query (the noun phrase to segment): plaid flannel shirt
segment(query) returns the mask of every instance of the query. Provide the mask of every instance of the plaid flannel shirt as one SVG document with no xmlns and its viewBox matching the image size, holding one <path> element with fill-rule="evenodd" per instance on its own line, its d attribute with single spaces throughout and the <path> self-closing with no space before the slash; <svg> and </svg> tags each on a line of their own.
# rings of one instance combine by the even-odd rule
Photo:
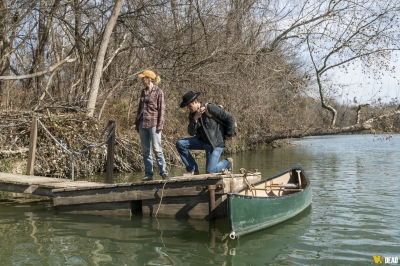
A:
<svg viewBox="0 0 400 266">
<path fill-rule="evenodd" d="M 150 128 L 156 126 L 156 130 L 159 131 L 163 130 L 165 118 L 165 114 L 166 110 L 164 99 L 164 94 L 162 90 L 158 87 L 155 84 L 153 88 L 149 94 L 145 94 L 145 89 L 142 89 L 138 108 L 136 117 L 135 124 L 138 128 L 141 119 L 143 119 L 143 128 Z"/>
</svg>

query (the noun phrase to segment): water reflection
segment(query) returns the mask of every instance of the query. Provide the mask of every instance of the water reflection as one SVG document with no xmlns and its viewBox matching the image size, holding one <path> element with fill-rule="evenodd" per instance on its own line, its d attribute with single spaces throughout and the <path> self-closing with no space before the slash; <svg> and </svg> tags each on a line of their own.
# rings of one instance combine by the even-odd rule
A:
<svg viewBox="0 0 400 266">
<path fill-rule="evenodd" d="M 118 257 L 121 261 L 133 263 L 134 262 L 140 265 L 181 265 L 183 261 L 200 262 L 215 261 L 215 258 L 209 257 L 215 254 L 223 254 L 227 249 L 227 228 L 224 221 L 216 221 L 216 223 L 210 223 L 200 220 L 186 220 L 164 219 L 140 218 L 133 218 L 129 220 L 120 220 L 117 225 L 114 219 L 103 217 L 94 221 L 82 218 L 78 220 L 74 219 L 73 223 L 63 223 L 64 230 L 75 232 L 80 231 L 82 237 L 88 237 L 91 239 L 95 239 L 104 245 L 109 249 L 115 249 L 112 253 L 114 258 Z M 221 240 L 225 237 L 225 241 Z"/>
<path fill-rule="evenodd" d="M 231 257 L 231 265 L 265 265 L 279 261 L 279 255 L 283 252 L 287 252 L 293 242 L 298 242 L 308 227 L 311 223 L 312 211 L 312 206 L 308 206 L 303 212 L 287 221 L 262 231 L 248 235 L 236 241 L 231 242 L 232 247 L 230 249 L 229 253 Z"/>
<path fill-rule="evenodd" d="M 304 224 L 310 222 L 311 216 L 311 207 L 304 212 L 285 223 L 249 236 L 236 241 L 229 239 L 227 222 L 223 219 L 210 223 L 200 220 L 154 219 L 150 218 L 134 217 L 128 219 L 101 217 L 101 216 L 56 214 L 50 211 L 21 212 L 8 218 L 3 216 L 0 223 L 2 230 L 2 247 L 6 244 L 5 239 L 13 239 L 18 240 L 10 254 L 9 260 L 10 264 L 22 265 L 26 263 L 60 265 L 70 264 L 79 265 L 181 265 L 185 262 L 195 265 L 237 265 L 249 259 L 249 253 L 261 253 L 250 260 L 258 263 L 271 260 L 279 254 L 279 250 L 289 243 L 291 238 L 301 235 Z M 29 204 L 13 204 L 15 208 L 29 209 Z M 35 204 L 31 204 L 33 210 L 39 207 Z M 268 260 L 265 253 L 264 249 L 268 250 Z"/>
<path fill-rule="evenodd" d="M 32 204 L 33 212 L 22 212 L 13 215 L 8 218 L 3 215 L 0 222 L 2 237 L 0 241 L 2 246 L 6 246 L 7 239 L 13 239 L 17 242 L 12 244 L 13 249 L 1 253 L 11 255 L 7 257 L 8 264 L 21 265 L 29 264 L 40 265 L 156 265 L 258 265 L 273 261 L 287 245 L 291 243 L 292 239 L 300 237 L 306 226 L 311 220 L 311 207 L 289 221 L 237 240 L 231 240 L 228 236 L 228 225 L 226 219 L 220 219 L 210 223 L 202 220 L 184 219 L 162 219 L 135 217 L 127 219 L 99 216 L 58 214 L 51 211 L 39 211 L 37 204 Z M 16 208 L 27 209 L 29 204 L 14 204 Z"/>
</svg>

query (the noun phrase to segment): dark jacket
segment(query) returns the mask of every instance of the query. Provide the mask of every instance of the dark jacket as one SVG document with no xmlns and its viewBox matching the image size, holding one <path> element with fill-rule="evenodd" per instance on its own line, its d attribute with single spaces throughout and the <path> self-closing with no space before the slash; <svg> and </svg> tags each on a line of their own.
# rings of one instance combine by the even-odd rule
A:
<svg viewBox="0 0 400 266">
<path fill-rule="evenodd" d="M 209 113 L 216 118 L 226 125 L 223 125 L 212 118 L 205 113 L 204 112 L 196 124 L 193 119 L 194 113 L 189 113 L 189 120 L 188 131 L 189 135 L 194 136 L 194 135 L 198 136 L 198 128 L 202 125 L 207 136 L 209 141 L 213 147 L 224 147 L 224 136 L 233 137 L 235 133 L 235 119 L 233 115 L 227 111 L 213 104 L 207 104 L 206 107 Z M 205 107 L 205 104 L 201 103 L 201 107 Z"/>
</svg>

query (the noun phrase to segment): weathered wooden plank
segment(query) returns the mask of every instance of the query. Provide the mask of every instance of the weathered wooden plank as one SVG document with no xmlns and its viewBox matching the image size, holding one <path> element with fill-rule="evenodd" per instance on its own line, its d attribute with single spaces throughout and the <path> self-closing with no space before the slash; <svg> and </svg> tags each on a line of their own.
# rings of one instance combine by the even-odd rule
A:
<svg viewBox="0 0 400 266">
<path fill-rule="evenodd" d="M 157 214 L 157 217 L 174 218 L 184 218 L 205 219 L 209 219 L 209 197 L 208 193 L 197 197 L 185 197 L 163 198 L 160 205 L 160 200 L 142 200 L 142 216 L 149 216 L 153 217 Z M 226 217 L 226 212 L 225 202 L 223 199 L 224 195 L 216 195 L 216 206 L 213 215 L 216 218 Z"/>
<path fill-rule="evenodd" d="M 142 181 L 136 182 L 133 184 L 141 185 L 156 184 L 164 183 L 167 181 L 161 180 L 153 180 L 151 181 Z"/>
<path fill-rule="evenodd" d="M 51 188 L 45 188 L 34 185 L 10 184 L 0 183 L 0 190 L 3 191 L 18 193 L 30 194 L 39 196 L 52 197 L 54 196 Z"/>
<path fill-rule="evenodd" d="M 94 189 L 103 188 L 119 187 L 128 186 L 132 186 L 143 187 L 151 185 L 164 185 L 165 182 L 169 185 L 170 185 L 174 183 L 191 182 L 207 181 L 208 180 L 213 181 L 218 180 L 222 180 L 221 175 L 217 175 L 219 176 L 211 176 L 211 178 L 205 177 L 204 176 L 199 178 L 194 177 L 192 178 L 172 178 L 167 181 L 161 180 L 156 180 L 144 182 L 125 183 L 119 184 L 111 184 L 99 183 L 95 183 L 92 185 L 93 183 L 87 183 L 91 185 L 91 186 L 87 186 L 83 183 L 78 186 L 74 186 L 73 184 L 81 181 L 71 182 L 71 186 L 67 188 L 63 187 L 64 188 L 55 189 L 53 192 L 71 191 L 78 190 Z"/>
<path fill-rule="evenodd" d="M 42 185 L 49 184 L 57 186 L 55 183 L 61 183 L 58 185 L 58 189 L 67 188 L 86 188 L 93 187 L 95 188 L 103 186 L 105 187 L 122 186 L 140 186 L 150 184 L 162 184 L 166 182 L 163 180 L 156 180 L 148 182 L 141 182 L 118 184 L 108 184 L 95 182 L 79 181 L 73 181 L 69 179 L 34 176 L 29 176 L 17 174 L 4 173 L 0 173 L 0 182 L 8 182 L 33 185 L 32 184 Z M 209 174 L 207 175 L 198 175 L 191 178 L 185 177 L 172 177 L 167 183 L 175 183 L 200 180 L 217 179 L 222 179 L 222 176 L 219 174 Z"/>
<path fill-rule="evenodd" d="M 117 184 L 105 184 L 104 188 L 105 187 L 110 188 L 116 187 L 119 185 Z"/>
<path fill-rule="evenodd" d="M 161 205 L 159 206 L 160 200 L 142 200 L 142 216 L 148 216 L 153 217 L 157 214 L 157 217 L 174 218 L 172 217 L 189 218 L 193 218 L 202 219 L 207 216 L 209 211 L 208 194 L 207 195 L 196 197 L 183 197 L 167 198 L 163 198 Z"/>
<path fill-rule="evenodd" d="M 162 187 L 145 190 L 143 187 L 141 190 L 136 187 L 123 187 L 118 190 L 116 188 L 112 190 L 110 189 L 95 190 L 89 191 L 81 191 L 86 193 L 78 194 L 78 191 L 75 191 L 75 195 L 65 196 L 66 191 L 63 193 L 54 193 L 54 198 L 53 200 L 54 206 L 58 206 L 75 204 L 94 203 L 135 200 L 158 199 L 162 197 L 191 196 L 197 196 L 209 193 L 206 189 L 198 191 L 195 186 L 190 187 L 180 187 L 170 188 L 166 187 L 163 191 Z M 219 191 L 217 189 L 216 193 Z"/>
<path fill-rule="evenodd" d="M 29 179 L 31 178 L 25 179 L 18 179 L 2 178 L 4 179 L 0 179 L 0 182 L 3 183 L 12 183 L 19 184 L 34 185 L 32 184 L 46 185 L 50 186 L 52 185 L 56 186 L 65 183 L 63 182 L 57 182 L 56 180 L 46 179 L 47 178 L 39 179 Z"/>
<path fill-rule="evenodd" d="M 0 183 L 4 184 L 27 185 L 36 185 L 42 188 L 54 189 L 61 188 L 67 188 L 72 186 L 77 187 L 83 186 L 84 187 L 88 187 L 92 183 L 95 187 L 99 187 L 103 186 L 102 183 L 98 183 L 86 182 L 83 183 L 73 182 L 71 180 L 65 179 L 60 180 L 56 178 L 39 177 L 23 176 L 24 178 L 13 176 L 6 176 L 0 175 Z"/>
<path fill-rule="evenodd" d="M 116 184 L 118 187 L 122 187 L 131 186 L 132 183 L 116 183 Z"/>
<path fill-rule="evenodd" d="M 131 210 L 135 208 L 130 201 L 126 202 L 116 202 L 96 204 L 87 204 L 73 205 L 61 206 L 57 207 L 57 211 L 64 213 L 85 214 L 104 215 L 127 216 L 131 216 L 132 212 Z"/>
<path fill-rule="evenodd" d="M 191 181 L 191 178 L 185 177 L 170 177 L 170 180 L 177 182 L 180 182 Z"/>
<path fill-rule="evenodd" d="M 140 186 L 119 186 L 111 188 L 107 186 L 83 189 L 79 192 L 77 188 L 71 188 L 67 190 L 63 189 L 64 190 L 54 189 L 53 192 L 56 196 L 61 196 L 67 197 L 81 195 L 85 194 L 88 195 L 103 194 L 108 193 L 112 191 L 117 192 L 122 192 L 126 190 L 155 190 L 165 188 L 163 189 L 186 188 L 196 188 L 197 186 L 201 186 L 206 187 L 207 185 L 218 184 L 222 184 L 222 180 L 215 180 L 190 181 L 183 182 L 151 183 L 149 182 Z M 82 192 L 84 189 L 84 193 Z"/>
<path fill-rule="evenodd" d="M 29 176 L 20 174 L 6 173 L 1 172 L 0 175 L 0 180 L 6 179 L 23 180 L 54 180 L 52 181 L 58 180 L 59 182 L 70 181 L 71 181 L 70 179 L 56 178 L 45 177 L 39 176 Z"/>
</svg>

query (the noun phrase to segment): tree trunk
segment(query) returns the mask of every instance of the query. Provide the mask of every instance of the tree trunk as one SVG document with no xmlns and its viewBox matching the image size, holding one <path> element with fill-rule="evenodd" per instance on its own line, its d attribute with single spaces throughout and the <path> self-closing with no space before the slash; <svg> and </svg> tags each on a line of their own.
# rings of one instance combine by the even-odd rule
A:
<svg viewBox="0 0 400 266">
<path fill-rule="evenodd" d="M 360 124 L 361 109 L 364 107 L 369 106 L 369 104 L 360 104 L 357 109 L 356 120 L 356 124 Z"/>
<path fill-rule="evenodd" d="M 317 82 L 319 90 L 321 105 L 324 109 L 326 109 L 330 112 L 332 116 L 331 123 L 330 127 L 335 127 L 337 118 L 337 110 L 331 106 L 326 104 L 326 103 L 323 92 L 323 86 L 320 78 L 321 76 L 321 72 L 318 70 L 316 70 Z"/>
<path fill-rule="evenodd" d="M 29 74 L 32 74 L 36 72 L 42 71 L 44 68 L 44 49 L 47 42 L 47 36 L 46 31 L 45 20 L 46 4 L 44 0 L 40 0 L 39 8 L 39 12 L 38 35 L 38 39 L 37 47 L 35 51 L 33 60 L 32 67 Z M 43 76 L 38 76 L 31 80 L 30 80 L 28 84 L 28 88 L 33 87 L 35 96 L 40 94 L 40 84 L 43 79 Z"/>
<path fill-rule="evenodd" d="M 93 116 L 96 103 L 97 99 L 98 91 L 102 74 L 104 60 L 109 41 L 114 27 L 116 23 L 118 16 L 124 2 L 124 0 L 117 0 L 110 18 L 106 26 L 101 43 L 99 49 L 98 53 L 94 72 L 90 90 L 89 93 L 89 98 L 87 106 L 88 115 Z"/>
<path fill-rule="evenodd" d="M 7 75 L 9 75 L 10 69 L 10 58 L 9 54 L 10 50 L 10 44 L 7 35 L 7 27 L 4 25 L 7 25 L 6 19 L 7 17 L 7 7 L 6 0 L 0 0 L 0 24 L 4 26 L 0 26 L 0 76 Z M 5 88 L 6 82 L 2 81 L 0 81 L 0 95 L 2 96 L 5 90 Z M 3 101 L 7 97 L 1 97 Z"/>
<path fill-rule="evenodd" d="M 171 6 L 174 22 L 175 30 L 178 32 L 180 29 L 179 16 L 178 5 L 176 0 L 171 0 Z"/>
<path fill-rule="evenodd" d="M 29 75 L 38 72 L 43 71 L 45 67 L 45 49 L 49 39 L 50 29 L 53 23 L 53 18 L 54 14 L 59 6 L 60 0 L 56 0 L 52 6 L 50 11 L 47 11 L 46 4 L 46 0 L 40 0 L 39 9 L 38 37 L 38 41 L 36 50 L 34 51 L 34 55 L 31 69 Z M 35 95 L 40 95 L 43 80 L 43 76 L 40 75 L 29 81 L 28 88 L 34 87 L 34 91 Z"/>
<path fill-rule="evenodd" d="M 73 0 L 74 18 L 75 23 L 74 32 L 74 38 L 76 50 L 78 57 L 78 63 L 76 67 L 76 71 L 74 77 L 74 81 L 68 93 L 68 103 L 72 104 L 79 94 L 84 94 L 85 90 L 85 86 L 86 82 L 84 82 L 87 69 L 88 62 L 86 62 L 85 53 L 84 40 L 82 37 L 82 8 L 81 4 L 79 0 Z"/>
</svg>

